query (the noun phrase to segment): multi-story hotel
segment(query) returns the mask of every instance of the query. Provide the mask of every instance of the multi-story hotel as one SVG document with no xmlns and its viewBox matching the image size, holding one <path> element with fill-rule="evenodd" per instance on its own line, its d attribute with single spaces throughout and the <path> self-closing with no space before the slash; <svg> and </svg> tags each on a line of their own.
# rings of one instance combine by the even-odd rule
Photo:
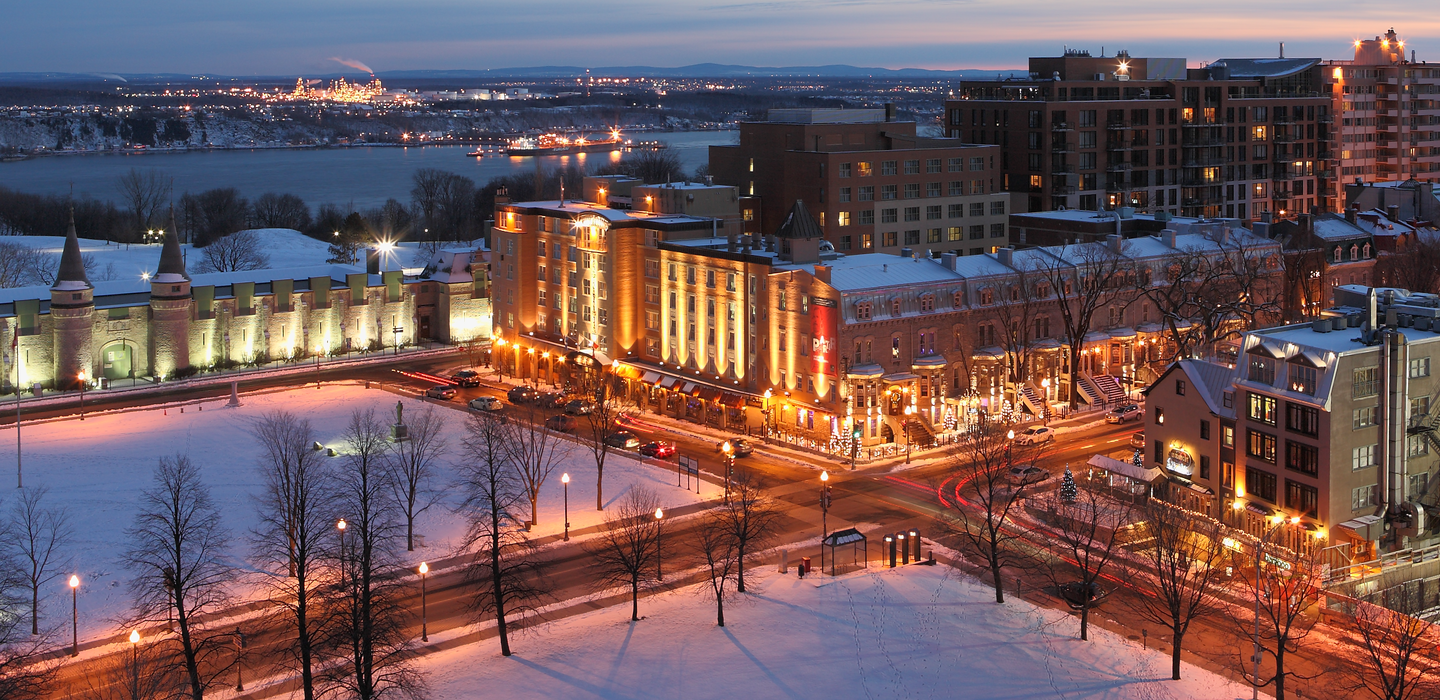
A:
<svg viewBox="0 0 1440 700">
<path fill-rule="evenodd" d="M 1007 246 L 1005 223 L 1009 205 L 997 147 L 966 144 L 957 139 L 918 137 L 914 121 L 897 121 L 891 106 L 884 109 L 776 109 L 769 112 L 767 121 L 741 123 L 738 145 L 710 146 L 710 172 L 716 182 L 737 187 L 742 195 L 758 198 L 758 208 L 747 208 L 746 218 L 759 219 L 758 231 L 775 231 L 797 201 L 803 202 L 828 242 L 847 255 L 876 252 L 898 254 L 902 248 L 973 255 Z"/>
<path fill-rule="evenodd" d="M 1331 155 L 1332 103 L 1324 90 L 1319 59 L 1226 59 L 1192 70 L 1183 58 L 1141 58 L 1120 51 L 1112 58 L 1069 49 L 1063 56 L 1031 58 L 1028 79 L 962 81 L 946 108 L 947 134 L 970 142 L 996 144 L 1001 148 L 1000 171 L 1018 211 L 1133 208 L 1141 212 L 1212 218 L 1258 219 L 1267 211 L 1283 217 L 1310 210 L 1335 196 L 1327 162 Z"/>
<path fill-rule="evenodd" d="M 1440 387 L 1431 368 L 1440 344 L 1440 296 L 1358 286 L 1339 286 L 1335 291 L 1337 305 L 1316 321 L 1247 333 L 1235 367 L 1188 360 L 1176 364 L 1147 390 L 1146 458 L 1189 493 L 1192 506 L 1258 535 L 1273 514 L 1300 518 L 1305 527 L 1282 533 L 1294 547 L 1304 531 L 1348 546 L 1351 559 L 1361 562 L 1381 552 L 1422 545 L 1435 537 L 1437 446 L 1434 429 L 1440 418 Z"/>
<path fill-rule="evenodd" d="M 1325 61 L 1323 77 L 1338 117 L 1337 170 L 1341 183 L 1357 182 L 1440 181 L 1440 64 L 1416 61 L 1414 48 L 1408 49 L 1392 28 L 1382 36 L 1354 42 L 1354 59 Z M 1333 203 L 1332 210 L 1341 211 L 1347 204 L 1341 199 Z"/>
</svg>

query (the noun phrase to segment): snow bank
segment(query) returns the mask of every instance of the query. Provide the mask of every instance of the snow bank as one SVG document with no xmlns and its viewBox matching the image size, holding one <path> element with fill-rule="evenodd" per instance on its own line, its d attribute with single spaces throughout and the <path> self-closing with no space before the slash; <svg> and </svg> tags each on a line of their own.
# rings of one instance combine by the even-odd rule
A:
<svg viewBox="0 0 1440 700">
<path fill-rule="evenodd" d="M 926 698 L 1230 699 L 1249 695 L 1249 688 L 1186 663 L 1179 682 L 1169 681 L 1169 657 L 1092 626 L 1093 641 L 1078 642 L 1074 617 L 1021 602 L 995 606 L 991 590 L 946 566 L 876 569 L 836 579 L 781 576 L 768 567 L 756 567 L 752 592 L 726 606 L 726 628 L 715 627 L 714 606 L 692 587 L 641 601 L 642 622 L 629 624 L 627 604 L 551 622 L 515 639 L 516 656 L 501 658 L 494 640 L 438 653 L 421 662 L 431 675 L 431 697 L 440 700 L 484 697 L 501 687 L 512 700 L 574 698 Z"/>
</svg>

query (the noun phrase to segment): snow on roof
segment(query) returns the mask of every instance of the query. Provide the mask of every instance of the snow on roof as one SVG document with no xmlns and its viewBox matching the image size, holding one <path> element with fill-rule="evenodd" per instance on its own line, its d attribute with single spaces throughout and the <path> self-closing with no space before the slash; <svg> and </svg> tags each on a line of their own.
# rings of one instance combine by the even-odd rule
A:
<svg viewBox="0 0 1440 700">
<path fill-rule="evenodd" d="M 1344 218 L 1333 214 L 1326 214 L 1313 219 L 1314 235 L 1322 240 L 1334 242 L 1366 237 L 1370 235 L 1368 231 L 1348 221 Z"/>
<path fill-rule="evenodd" d="M 709 217 L 697 217 L 688 215 L 655 213 L 635 210 L 625 210 L 615 209 L 577 200 L 567 200 L 562 203 L 557 200 L 543 201 L 517 202 L 510 205 L 516 207 L 538 209 L 574 215 L 590 213 L 603 217 L 610 223 L 635 221 L 669 223 L 685 223 L 702 222 L 708 225 L 714 220 Z"/>
<path fill-rule="evenodd" d="M 1180 367 L 1190 378 L 1191 384 L 1199 391 L 1213 414 L 1233 418 L 1235 409 L 1224 407 L 1223 394 L 1232 388 L 1233 369 L 1225 365 L 1201 360 L 1185 359 L 1179 362 Z"/>
<path fill-rule="evenodd" d="M 1320 63 L 1322 59 L 1314 58 L 1264 58 L 1260 59 L 1221 59 L 1212 63 L 1210 67 L 1223 66 L 1229 68 L 1229 77 L 1233 79 L 1276 78 L 1292 75 L 1308 69 Z"/>
<path fill-rule="evenodd" d="M 831 268 L 831 286 L 842 292 L 960 280 L 962 275 L 945 267 L 940 261 L 926 258 L 910 258 L 880 254 L 869 254 L 839 258 L 826 262 Z"/>
</svg>

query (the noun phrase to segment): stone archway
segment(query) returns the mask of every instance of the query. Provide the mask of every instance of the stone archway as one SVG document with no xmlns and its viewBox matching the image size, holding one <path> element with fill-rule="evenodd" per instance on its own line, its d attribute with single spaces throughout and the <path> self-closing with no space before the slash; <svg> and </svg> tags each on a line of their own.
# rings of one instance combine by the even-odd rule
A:
<svg viewBox="0 0 1440 700">
<path fill-rule="evenodd" d="M 133 377 L 134 365 L 133 348 L 129 342 L 121 341 L 106 345 L 101 353 L 102 367 L 101 376 L 108 380 L 127 379 Z"/>
</svg>

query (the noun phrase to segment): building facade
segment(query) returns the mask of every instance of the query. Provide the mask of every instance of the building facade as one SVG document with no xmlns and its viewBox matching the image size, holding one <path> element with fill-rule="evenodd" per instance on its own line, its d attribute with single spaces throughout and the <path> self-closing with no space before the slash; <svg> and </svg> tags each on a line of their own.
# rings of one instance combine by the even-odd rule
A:
<svg viewBox="0 0 1440 700">
<path fill-rule="evenodd" d="M 1337 173 L 1342 184 L 1362 180 L 1367 182 L 1440 181 L 1440 64 L 1416 61 L 1413 48 L 1407 58 L 1405 43 L 1392 28 L 1382 36 L 1354 41 L 1354 57 L 1350 60 L 1325 61 L 1323 77 L 1333 102 L 1332 112 L 1338 116 Z M 1330 210 L 1339 212 L 1347 205 L 1343 197 L 1331 203 Z"/>
<path fill-rule="evenodd" d="M 963 81 L 946 107 L 946 134 L 975 143 L 993 143 L 1001 148 L 1000 169 L 1020 211 L 1134 208 L 1138 212 L 1212 218 L 1258 219 L 1266 211 L 1283 217 L 1307 211 L 1335 195 L 1329 166 L 1332 138 L 1332 103 L 1323 89 L 1319 59 L 1224 59 L 1201 69 L 1188 69 L 1184 58 L 1141 58 L 1121 52 L 1109 58 L 1073 50 L 1060 57 L 1031 58 L 1028 79 Z"/>
<path fill-rule="evenodd" d="M 766 121 L 740 123 L 739 144 L 710 147 L 710 172 L 716 182 L 737 187 L 742 195 L 758 198 L 758 207 L 750 213 L 761 221 L 757 231 L 774 231 L 798 200 L 804 203 L 828 241 L 843 254 L 880 253 L 898 254 L 902 248 L 974 255 L 1007 245 L 1005 221 L 1010 209 L 1003 176 L 997 164 L 999 148 L 967 144 L 959 140 L 917 137 L 915 122 L 897 121 L 889 107 L 882 109 L 772 109 Z"/>
<path fill-rule="evenodd" d="M 147 280 L 91 283 L 86 276 L 72 222 L 54 285 L 50 289 L 31 287 L 0 290 L 0 337 L 5 347 L 4 387 L 67 389 L 124 379 L 168 380 L 210 370 L 287 359 L 383 349 L 428 340 L 456 343 L 488 339 L 492 323 L 482 253 L 469 250 L 440 251 L 420 277 L 340 265 L 189 275 L 173 232 L 167 232 L 156 274 Z"/>
</svg>

